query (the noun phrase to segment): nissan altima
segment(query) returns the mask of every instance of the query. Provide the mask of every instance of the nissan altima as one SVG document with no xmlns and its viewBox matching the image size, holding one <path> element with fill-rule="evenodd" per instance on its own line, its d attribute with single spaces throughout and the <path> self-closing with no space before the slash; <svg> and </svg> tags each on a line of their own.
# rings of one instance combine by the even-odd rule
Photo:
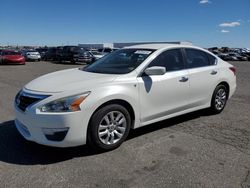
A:
<svg viewBox="0 0 250 188">
<path fill-rule="evenodd" d="M 216 114 L 222 112 L 228 100 L 236 90 L 236 71 L 235 67 L 204 49 L 193 46 L 170 44 L 148 44 L 128 47 L 115 51 L 110 54 L 83 68 L 77 68 L 60 71 L 42 76 L 26 84 L 16 96 L 15 101 L 15 109 L 16 115 L 15 124 L 17 129 L 25 139 L 45 145 L 60 147 L 67 147 L 88 144 L 98 149 L 105 150 L 111 150 L 121 145 L 128 135 L 130 130 L 170 118 L 201 109 L 207 109 Z"/>
</svg>

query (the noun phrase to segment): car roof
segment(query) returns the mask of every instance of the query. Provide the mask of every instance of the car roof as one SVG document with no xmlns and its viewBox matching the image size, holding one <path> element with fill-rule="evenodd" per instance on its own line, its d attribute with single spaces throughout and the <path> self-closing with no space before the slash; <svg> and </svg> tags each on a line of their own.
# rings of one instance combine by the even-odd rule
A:
<svg viewBox="0 0 250 188">
<path fill-rule="evenodd" d="M 195 47 L 191 45 L 176 44 L 160 43 L 154 43 L 152 44 L 143 44 L 137 45 L 126 47 L 124 48 L 134 48 L 145 49 L 149 49 L 156 50 L 165 48 L 180 47 Z"/>
</svg>

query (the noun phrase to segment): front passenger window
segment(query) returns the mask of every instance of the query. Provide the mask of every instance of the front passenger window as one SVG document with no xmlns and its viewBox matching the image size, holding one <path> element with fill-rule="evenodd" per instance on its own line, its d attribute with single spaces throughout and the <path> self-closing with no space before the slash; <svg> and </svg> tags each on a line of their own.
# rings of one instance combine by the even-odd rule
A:
<svg viewBox="0 0 250 188">
<path fill-rule="evenodd" d="M 179 49 L 171 49 L 173 50 L 168 50 L 164 52 L 159 55 L 152 61 L 148 67 L 159 66 L 165 67 L 167 72 L 171 71 L 175 71 L 184 69 L 184 64 L 181 50 Z"/>
</svg>

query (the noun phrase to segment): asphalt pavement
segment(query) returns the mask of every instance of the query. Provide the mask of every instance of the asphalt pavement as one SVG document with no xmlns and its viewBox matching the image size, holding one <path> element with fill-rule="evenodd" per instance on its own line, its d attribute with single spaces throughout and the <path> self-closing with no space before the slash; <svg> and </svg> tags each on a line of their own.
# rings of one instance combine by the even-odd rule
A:
<svg viewBox="0 0 250 188">
<path fill-rule="evenodd" d="M 104 153 L 97 153 L 87 146 L 83 146 L 71 148 L 56 148 L 43 146 L 25 141 L 16 130 L 13 122 L 14 118 L 13 101 L 16 94 L 25 83 L 43 74 L 63 69 L 84 66 L 80 65 L 60 64 L 48 62 L 28 62 L 25 66 L 0 65 L 0 187 L 82 187 L 86 188 L 91 187 L 163 187 L 216 187 L 235 188 L 239 187 L 250 188 L 250 62 L 233 62 L 237 69 L 237 90 L 222 113 L 218 115 L 210 115 L 204 110 L 184 115 L 131 131 L 128 139 L 116 150 Z"/>
</svg>

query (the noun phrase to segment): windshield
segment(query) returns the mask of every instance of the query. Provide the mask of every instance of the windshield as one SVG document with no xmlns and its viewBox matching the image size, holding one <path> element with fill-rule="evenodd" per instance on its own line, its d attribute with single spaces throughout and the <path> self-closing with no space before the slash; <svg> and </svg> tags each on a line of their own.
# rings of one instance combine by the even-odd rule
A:
<svg viewBox="0 0 250 188">
<path fill-rule="evenodd" d="M 92 64 L 82 69 L 84 70 L 84 71 L 97 73 L 110 74 L 125 74 L 130 72 L 137 68 L 148 56 L 154 52 L 154 50 L 148 49 L 121 49 L 123 50 L 118 50 L 98 60 Z"/>
<path fill-rule="evenodd" d="M 16 51 L 5 51 L 4 50 L 3 55 L 21 55 L 21 53 Z"/>
</svg>

